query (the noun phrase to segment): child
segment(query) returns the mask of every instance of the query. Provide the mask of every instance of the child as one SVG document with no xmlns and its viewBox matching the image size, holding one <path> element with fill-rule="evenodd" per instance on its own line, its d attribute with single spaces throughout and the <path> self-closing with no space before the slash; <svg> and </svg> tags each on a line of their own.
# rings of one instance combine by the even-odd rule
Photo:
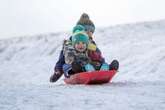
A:
<svg viewBox="0 0 165 110">
<path fill-rule="evenodd" d="M 73 74 L 78 73 L 83 71 L 83 69 L 82 69 L 89 61 L 87 51 L 88 53 L 87 49 L 89 42 L 89 36 L 84 32 L 86 31 L 81 31 L 77 30 L 73 35 L 71 39 L 71 40 L 66 41 L 65 45 L 64 43 L 64 48 L 63 53 L 64 51 L 65 65 L 64 63 L 63 68 L 64 76 L 67 77 L 68 77 Z"/>
</svg>

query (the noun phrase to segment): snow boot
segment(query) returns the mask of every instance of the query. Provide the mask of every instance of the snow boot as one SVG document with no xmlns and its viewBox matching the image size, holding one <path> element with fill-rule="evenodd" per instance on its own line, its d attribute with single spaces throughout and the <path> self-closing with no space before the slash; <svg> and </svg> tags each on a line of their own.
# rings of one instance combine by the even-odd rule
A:
<svg viewBox="0 0 165 110">
<path fill-rule="evenodd" d="M 116 72 L 119 68 L 119 62 L 117 60 L 113 60 L 109 66 L 109 70 L 116 70 Z"/>
<path fill-rule="evenodd" d="M 60 79 L 61 75 L 62 77 L 63 72 L 61 71 L 55 71 L 54 73 L 50 78 L 50 82 L 53 82 L 51 83 L 58 81 L 56 80 Z"/>
</svg>

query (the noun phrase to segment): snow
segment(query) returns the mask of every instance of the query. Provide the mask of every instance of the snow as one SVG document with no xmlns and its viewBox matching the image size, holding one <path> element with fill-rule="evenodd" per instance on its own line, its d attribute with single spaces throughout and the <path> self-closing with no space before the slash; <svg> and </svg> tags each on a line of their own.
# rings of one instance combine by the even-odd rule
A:
<svg viewBox="0 0 165 110">
<path fill-rule="evenodd" d="M 165 67 L 165 36 L 165 20 L 154 22 L 146 22 L 134 24 L 118 25 L 113 27 L 99 28 L 96 30 L 94 38 L 102 52 L 107 62 L 111 62 L 114 58 L 120 61 L 120 67 L 119 71 L 113 79 L 112 83 L 101 85 L 67 85 L 63 83 L 63 76 L 57 83 L 49 83 L 49 78 L 53 71 L 54 65 L 58 58 L 62 45 L 63 39 L 70 36 L 70 32 L 60 33 L 52 33 L 28 37 L 24 37 L 0 40 L 0 110 L 76 110 L 82 110 L 86 109 L 95 110 L 121 110 L 125 109 L 130 110 L 161 110 L 165 109 Z"/>
</svg>

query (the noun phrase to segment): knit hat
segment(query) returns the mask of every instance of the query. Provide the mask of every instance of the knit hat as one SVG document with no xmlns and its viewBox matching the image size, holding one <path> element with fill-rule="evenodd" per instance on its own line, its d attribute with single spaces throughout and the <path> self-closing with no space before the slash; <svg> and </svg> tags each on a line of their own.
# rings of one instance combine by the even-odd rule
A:
<svg viewBox="0 0 165 110">
<path fill-rule="evenodd" d="M 83 31 L 85 31 L 85 27 L 81 25 L 76 25 L 73 29 L 72 33 L 73 31 L 73 33 Z"/>
<path fill-rule="evenodd" d="M 77 32 L 72 35 L 72 44 L 74 45 L 79 42 L 82 42 L 86 44 L 87 46 L 89 42 L 89 36 L 83 31 L 79 31 L 81 32 Z"/>
<path fill-rule="evenodd" d="M 78 22 L 77 21 L 77 25 L 81 25 L 85 27 L 85 31 L 89 31 L 93 33 L 94 33 L 95 29 L 95 25 L 94 24 L 90 19 L 88 15 L 89 14 L 83 13 L 80 18 Z"/>
</svg>

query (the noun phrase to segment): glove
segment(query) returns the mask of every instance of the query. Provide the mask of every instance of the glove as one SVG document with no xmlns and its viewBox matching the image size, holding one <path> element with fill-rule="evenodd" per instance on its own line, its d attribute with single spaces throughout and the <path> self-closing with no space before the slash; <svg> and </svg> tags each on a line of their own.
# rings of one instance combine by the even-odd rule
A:
<svg viewBox="0 0 165 110">
<path fill-rule="evenodd" d="M 63 52 L 64 52 L 65 59 L 65 63 L 68 64 L 70 64 L 74 61 L 75 57 L 75 49 L 71 46 L 66 46 Z"/>
<path fill-rule="evenodd" d="M 64 75 L 67 79 L 68 78 L 70 77 L 69 73 L 72 69 L 72 68 L 71 64 L 64 64 L 63 67 Z"/>
</svg>

